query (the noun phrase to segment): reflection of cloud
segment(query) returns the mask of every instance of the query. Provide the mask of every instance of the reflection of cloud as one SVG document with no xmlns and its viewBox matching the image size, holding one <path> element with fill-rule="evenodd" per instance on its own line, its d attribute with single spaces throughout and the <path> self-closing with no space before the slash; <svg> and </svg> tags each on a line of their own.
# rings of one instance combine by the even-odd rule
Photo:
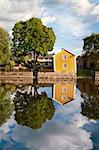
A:
<svg viewBox="0 0 99 150">
<path fill-rule="evenodd" d="M 12 116 L 7 120 L 7 122 L 3 124 L 0 128 L 0 133 L 2 131 L 4 133 L 8 133 L 10 131 L 10 127 L 14 125 L 15 123 L 16 125 L 16 121 L 14 119 L 14 115 L 10 115 Z"/>
<path fill-rule="evenodd" d="M 77 126 L 78 127 L 84 127 L 82 126 L 88 123 L 88 118 L 84 116 L 83 116 L 80 114 L 76 114 L 71 122 L 72 122 L 72 124 Z"/>
<path fill-rule="evenodd" d="M 80 110 L 80 104 L 81 100 L 80 93 L 77 89 L 77 96 L 76 100 L 73 101 L 62 107 L 61 106 L 57 107 L 56 114 L 52 120 L 47 123 L 40 129 L 36 130 L 32 130 L 32 129 L 25 126 L 17 125 L 13 127 L 15 128 L 11 128 L 15 122 L 13 116 L 9 119 L 9 122 L 5 125 L 9 128 L 5 131 L 5 128 L 1 128 L 2 138 L 4 140 L 8 142 L 8 143 L 9 144 L 5 145 L 5 149 L 10 148 L 8 149 L 13 149 L 16 147 L 15 146 L 20 149 L 39 150 L 84 150 L 84 149 L 87 150 L 92 149 L 92 142 L 90 138 L 90 133 L 86 131 L 82 128 L 87 122 L 88 124 L 88 119 L 84 116 L 81 115 L 78 110 Z M 61 112 L 63 107 L 64 115 L 62 114 L 60 112 L 60 110 Z M 65 120 L 67 119 L 65 119 L 66 118 L 70 121 L 66 122 Z M 72 117 L 67 117 L 70 115 Z M 64 118 L 62 118 L 62 115 L 63 115 Z"/>
<path fill-rule="evenodd" d="M 17 147 L 19 147 L 19 145 L 30 150 L 67 150 L 65 149 L 72 150 L 81 150 L 85 149 L 87 150 L 92 149 L 92 143 L 90 139 L 90 133 L 81 128 L 81 126 L 85 124 L 84 123 L 88 122 L 86 121 L 86 117 L 82 118 L 78 115 L 77 117 L 77 114 L 74 118 L 74 119 L 70 124 L 66 124 L 62 122 L 52 121 L 51 121 L 42 128 L 38 130 L 33 130 L 27 127 L 23 126 L 18 126 L 12 130 L 12 134 L 11 135 L 10 134 L 11 140 L 7 134 L 4 134 L 3 139 L 9 142 L 9 145 L 5 145 L 5 150 L 7 147 L 14 148 L 14 144 L 16 145 L 17 142 Z M 84 120 L 83 121 L 82 125 L 81 124 L 79 129 L 78 124 L 78 122 L 79 124 L 82 120 Z M 76 120 L 76 124 L 75 122 Z"/>
<path fill-rule="evenodd" d="M 68 120 L 72 120 L 74 116 L 74 115 L 79 113 L 81 108 L 81 102 L 83 99 L 82 97 L 81 99 L 80 92 L 77 88 L 76 92 L 76 96 L 74 100 L 65 105 L 61 107 L 59 106 L 61 105 L 56 105 L 56 111 L 54 115 L 54 118 L 59 120 L 63 120 L 67 121 Z"/>
<path fill-rule="evenodd" d="M 35 150 L 51 150 L 49 149 L 56 150 L 64 150 L 68 149 L 73 150 L 81 150 L 85 149 L 88 150 L 92 148 L 92 144 L 90 138 L 90 134 L 82 129 L 75 126 L 71 124 L 67 125 L 63 124 L 65 123 L 60 123 L 50 122 L 49 124 L 40 130 L 33 132 L 31 132 L 31 129 L 24 127 L 22 127 L 20 126 L 13 131 L 13 138 L 16 142 L 20 142 L 27 147 L 32 150 L 32 149 Z"/>
</svg>

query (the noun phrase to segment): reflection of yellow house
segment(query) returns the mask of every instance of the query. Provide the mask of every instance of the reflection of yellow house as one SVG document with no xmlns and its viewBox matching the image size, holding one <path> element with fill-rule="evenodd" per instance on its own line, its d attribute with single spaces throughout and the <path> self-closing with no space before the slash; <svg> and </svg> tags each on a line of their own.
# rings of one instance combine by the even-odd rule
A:
<svg viewBox="0 0 99 150">
<path fill-rule="evenodd" d="M 73 83 L 69 83 L 65 84 L 55 84 L 53 87 L 53 99 L 59 103 L 63 105 L 69 102 L 75 98 L 75 84 Z"/>
<path fill-rule="evenodd" d="M 62 72 L 71 73 L 75 73 L 75 55 L 68 51 L 64 49 L 63 48 L 60 52 L 54 55 L 54 71 L 57 72 Z"/>
</svg>

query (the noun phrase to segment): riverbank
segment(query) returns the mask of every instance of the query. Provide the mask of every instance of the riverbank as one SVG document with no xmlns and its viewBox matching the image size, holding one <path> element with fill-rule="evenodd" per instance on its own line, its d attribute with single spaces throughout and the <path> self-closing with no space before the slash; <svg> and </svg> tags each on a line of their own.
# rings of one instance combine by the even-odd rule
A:
<svg viewBox="0 0 99 150">
<path fill-rule="evenodd" d="M 29 71 L 15 71 L 11 72 L 12 71 L 8 72 L 0 72 L 0 81 L 1 85 L 3 83 L 7 84 L 5 83 L 19 84 L 17 85 L 22 84 L 33 84 L 33 80 L 35 77 L 33 76 L 33 72 Z M 75 74 L 58 73 L 54 72 L 38 72 L 38 83 L 54 83 L 59 82 L 59 83 L 63 82 L 67 82 L 76 81 L 77 77 Z"/>
<path fill-rule="evenodd" d="M 77 79 L 93 79 L 92 76 L 77 76 Z"/>
<path fill-rule="evenodd" d="M 34 78 L 36 77 L 33 76 L 33 72 L 31 71 L 17 71 L 1 72 L 0 70 L 0 83 L 6 82 L 7 83 L 11 83 L 9 82 L 13 83 L 15 82 L 22 83 L 20 82 L 32 83 Z M 85 75 L 81 75 L 77 76 L 76 74 L 68 74 L 64 72 L 63 73 L 49 72 L 38 72 L 38 77 L 40 80 L 40 81 L 42 80 L 48 82 L 51 80 L 53 82 L 59 81 L 63 80 L 63 81 L 68 80 L 72 81 L 70 80 L 83 79 L 93 79 L 93 76 L 89 75 L 91 76 Z M 99 71 L 97 74 L 96 72 L 96 78 L 94 79 L 99 79 Z"/>
<path fill-rule="evenodd" d="M 0 72 L 0 78 L 34 78 L 33 73 L 32 71 L 11 71 L 13 72 L 10 71 L 8 72 Z M 63 73 L 49 72 L 38 72 L 38 78 L 52 78 L 53 79 L 60 78 L 75 79 L 77 78 L 76 74 L 70 74 L 63 72 Z"/>
<path fill-rule="evenodd" d="M 0 72 L 0 83 L 2 84 L 3 83 L 7 84 L 7 83 L 11 84 L 15 84 L 19 85 L 20 84 L 25 84 L 23 85 L 27 84 L 31 84 L 33 81 L 33 77 L 34 79 L 33 74 L 33 73 L 29 71 L 15 71 L 17 72 L 13 71 L 14 72 L 9 71 L 11 72 Z"/>
</svg>

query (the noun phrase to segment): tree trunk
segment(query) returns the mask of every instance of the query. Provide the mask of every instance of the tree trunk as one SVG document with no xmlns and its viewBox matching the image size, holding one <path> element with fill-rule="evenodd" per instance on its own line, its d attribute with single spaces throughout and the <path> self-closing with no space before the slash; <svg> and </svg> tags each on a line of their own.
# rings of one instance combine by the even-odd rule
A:
<svg viewBox="0 0 99 150">
<path fill-rule="evenodd" d="M 37 97 L 39 94 L 37 90 L 38 82 L 37 78 L 33 79 L 34 92 L 34 98 L 38 98 Z"/>
<path fill-rule="evenodd" d="M 36 79 L 37 78 L 38 72 L 38 68 L 37 63 L 38 55 L 35 54 L 35 50 L 34 52 L 34 64 L 33 68 L 34 66 L 33 71 L 33 75 Z"/>
</svg>

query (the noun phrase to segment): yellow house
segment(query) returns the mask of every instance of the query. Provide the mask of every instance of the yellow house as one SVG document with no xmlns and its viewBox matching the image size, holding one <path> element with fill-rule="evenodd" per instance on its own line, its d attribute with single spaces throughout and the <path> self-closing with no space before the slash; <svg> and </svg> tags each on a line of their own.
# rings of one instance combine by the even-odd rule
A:
<svg viewBox="0 0 99 150">
<path fill-rule="evenodd" d="M 69 102 L 75 98 L 75 83 L 74 82 L 70 82 L 70 83 L 63 84 L 59 84 L 59 83 L 54 84 L 53 89 L 53 99 L 59 103 L 63 105 Z"/>
<path fill-rule="evenodd" d="M 76 73 L 75 62 L 75 55 L 68 51 L 64 49 L 63 48 L 60 52 L 54 55 L 54 71 L 57 72 L 61 72 L 59 73 L 63 72 L 68 73 L 73 73 L 71 74 Z"/>
</svg>

